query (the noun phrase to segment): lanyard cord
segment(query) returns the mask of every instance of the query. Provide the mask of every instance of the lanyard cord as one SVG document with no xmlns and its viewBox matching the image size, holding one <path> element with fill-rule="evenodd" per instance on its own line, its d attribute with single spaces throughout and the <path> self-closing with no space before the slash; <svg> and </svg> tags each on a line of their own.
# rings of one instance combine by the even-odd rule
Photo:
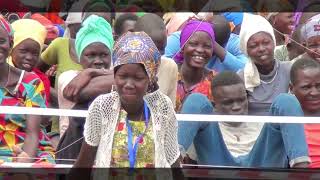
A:
<svg viewBox="0 0 320 180">
<path fill-rule="evenodd" d="M 126 123 L 128 134 L 128 151 L 129 161 L 130 169 L 133 169 L 135 165 L 138 148 L 139 143 L 143 137 L 147 130 L 149 121 L 149 110 L 145 102 L 144 103 L 144 108 L 145 126 L 146 126 L 144 132 L 138 136 L 133 145 L 133 135 L 132 128 L 130 125 L 128 118 L 126 119 Z"/>
</svg>

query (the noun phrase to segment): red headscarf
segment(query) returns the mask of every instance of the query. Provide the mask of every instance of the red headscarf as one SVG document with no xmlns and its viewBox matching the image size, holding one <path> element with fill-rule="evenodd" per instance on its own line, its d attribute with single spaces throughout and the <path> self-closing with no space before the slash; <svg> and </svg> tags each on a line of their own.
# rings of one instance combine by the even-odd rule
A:
<svg viewBox="0 0 320 180">
<path fill-rule="evenodd" d="M 6 30 L 8 32 L 10 43 L 13 43 L 13 30 L 9 22 L 1 15 L 0 16 L 0 26 Z"/>
</svg>

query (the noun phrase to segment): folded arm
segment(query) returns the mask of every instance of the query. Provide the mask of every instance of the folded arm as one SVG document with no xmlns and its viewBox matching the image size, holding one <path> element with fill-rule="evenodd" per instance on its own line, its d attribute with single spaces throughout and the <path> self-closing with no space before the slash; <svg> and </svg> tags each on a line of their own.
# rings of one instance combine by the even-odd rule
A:
<svg viewBox="0 0 320 180">
<path fill-rule="evenodd" d="M 75 77 L 63 90 L 63 96 L 67 99 L 74 102 L 79 103 L 85 102 L 89 100 L 91 100 L 97 97 L 98 95 L 110 92 L 112 88 L 114 78 L 113 75 L 113 71 L 109 70 L 93 69 L 88 69 L 84 70 Z"/>
</svg>

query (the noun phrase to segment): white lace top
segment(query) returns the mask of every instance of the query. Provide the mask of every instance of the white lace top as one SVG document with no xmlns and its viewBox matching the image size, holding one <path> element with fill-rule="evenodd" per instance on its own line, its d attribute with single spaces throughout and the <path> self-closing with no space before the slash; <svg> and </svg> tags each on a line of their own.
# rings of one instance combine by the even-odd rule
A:
<svg viewBox="0 0 320 180">
<path fill-rule="evenodd" d="M 98 147 L 98 148 L 95 160 L 95 167 L 110 167 L 113 139 L 120 110 L 120 99 L 118 93 L 114 91 L 108 94 L 101 95 L 95 99 L 89 108 L 89 113 L 84 128 L 84 137 L 87 144 Z M 177 160 L 180 155 L 177 137 L 177 127 L 178 127 L 174 109 L 170 99 L 158 90 L 152 93 L 147 94 L 144 98 L 150 110 L 151 118 L 153 126 L 153 134 L 155 146 L 155 168 L 170 168 L 173 163 Z"/>
</svg>

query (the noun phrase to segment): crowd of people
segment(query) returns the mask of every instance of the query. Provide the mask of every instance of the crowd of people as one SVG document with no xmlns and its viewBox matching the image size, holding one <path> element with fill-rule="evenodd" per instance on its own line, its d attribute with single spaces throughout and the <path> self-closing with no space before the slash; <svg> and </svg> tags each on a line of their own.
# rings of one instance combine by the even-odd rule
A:
<svg viewBox="0 0 320 180">
<path fill-rule="evenodd" d="M 235 12 L 194 14 L 190 13 L 172 13 L 163 17 L 150 13 L 116 13 L 115 20 L 109 12 L 89 12 L 69 13 L 63 24 L 55 24 L 40 13 L 34 13 L 27 17 L 10 22 L 4 16 L 0 16 L 0 102 L 2 106 L 13 106 L 88 110 L 88 117 L 50 117 L 30 115 L 0 114 L 0 160 L 7 162 L 34 162 L 39 160 L 53 163 L 74 164 L 74 167 L 101 167 L 162 168 L 179 167 L 184 164 L 249 167 L 306 168 L 320 168 L 320 124 L 220 122 L 177 121 L 175 113 L 192 114 L 293 116 L 320 116 L 320 13 L 295 13 L 285 12 L 264 14 Z M 99 4 L 102 8 L 107 5 Z"/>
</svg>

